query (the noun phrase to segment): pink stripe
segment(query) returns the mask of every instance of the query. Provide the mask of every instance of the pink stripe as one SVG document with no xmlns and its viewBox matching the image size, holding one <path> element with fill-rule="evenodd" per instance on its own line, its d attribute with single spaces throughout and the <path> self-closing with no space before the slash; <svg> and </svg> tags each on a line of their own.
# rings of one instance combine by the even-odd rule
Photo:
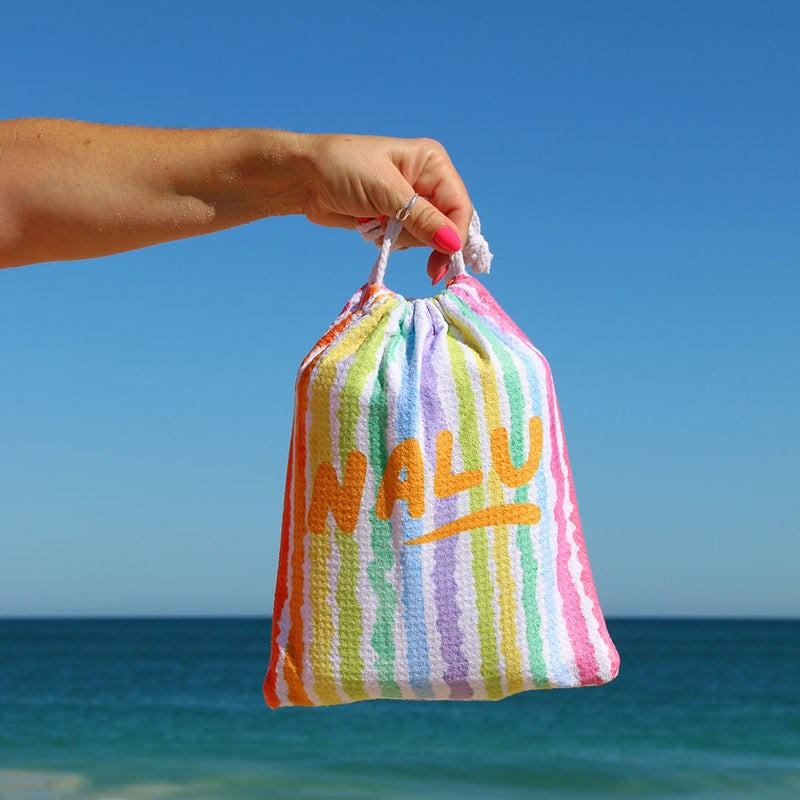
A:
<svg viewBox="0 0 800 800">
<path fill-rule="evenodd" d="M 572 478 L 563 426 L 557 399 L 553 393 L 554 407 L 560 429 L 563 446 L 563 456 L 567 468 L 568 482 L 572 507 L 570 519 L 575 528 L 574 539 L 582 569 L 582 582 L 585 594 L 592 604 L 592 614 L 597 623 L 598 630 L 605 646 L 611 669 L 611 678 L 616 676 L 619 669 L 620 657 L 608 633 L 597 595 L 583 536 L 574 486 Z M 601 678 L 598 673 L 597 680 Z"/>
<path fill-rule="evenodd" d="M 504 332 L 517 337 L 527 344 L 533 347 L 531 342 L 507 314 L 503 310 L 480 282 L 468 275 L 460 275 L 454 279 L 451 285 L 451 290 L 461 299 L 468 303 L 477 314 L 490 317 Z M 472 291 L 464 291 L 467 286 Z"/>
<path fill-rule="evenodd" d="M 546 368 L 548 401 L 551 409 L 550 437 L 551 441 L 551 469 L 556 486 L 555 520 L 557 531 L 557 583 L 564 607 L 564 614 L 568 634 L 578 668 L 581 684 L 597 682 L 598 668 L 593 647 L 589 637 L 578 594 L 569 570 L 570 546 L 566 535 L 567 523 L 564 513 L 564 487 L 565 477 L 561 468 L 557 434 L 558 411 L 550 368 Z"/>
</svg>

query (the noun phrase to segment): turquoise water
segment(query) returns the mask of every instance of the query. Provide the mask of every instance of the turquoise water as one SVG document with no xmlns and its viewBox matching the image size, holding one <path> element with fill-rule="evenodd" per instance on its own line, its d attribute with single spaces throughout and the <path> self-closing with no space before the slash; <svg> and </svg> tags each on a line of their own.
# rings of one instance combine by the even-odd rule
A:
<svg viewBox="0 0 800 800">
<path fill-rule="evenodd" d="M 0 621 L 0 797 L 16 800 L 82 800 L 311 798 L 456 800 L 519 798 L 706 798 L 759 800 L 800 798 L 800 622 L 609 620 L 609 629 L 623 657 L 620 677 L 607 687 L 527 693 L 495 703 L 365 702 L 337 708 L 268 710 L 260 694 L 266 667 L 269 621 L 243 620 L 148 620 Z"/>
</svg>

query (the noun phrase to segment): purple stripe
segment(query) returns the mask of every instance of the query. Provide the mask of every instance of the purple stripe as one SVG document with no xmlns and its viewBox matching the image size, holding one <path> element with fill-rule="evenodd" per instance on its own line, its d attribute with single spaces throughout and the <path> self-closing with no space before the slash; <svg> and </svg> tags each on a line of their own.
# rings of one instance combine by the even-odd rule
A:
<svg viewBox="0 0 800 800">
<path fill-rule="evenodd" d="M 455 579 L 456 555 L 456 543 L 455 536 L 435 542 L 433 578 L 437 628 L 440 635 L 445 663 L 444 679 L 450 688 L 450 699 L 459 700 L 472 699 L 473 691 L 468 681 L 468 663 L 462 652 L 463 637 L 459 626 L 460 612 L 457 602 L 457 585 Z M 432 335 L 426 339 L 422 359 L 420 382 L 421 405 L 426 423 L 424 433 L 426 462 L 432 465 L 436 463 L 436 435 L 448 425 L 439 396 L 433 359 L 433 349 L 438 344 L 444 350 L 445 362 L 449 363 L 445 343 L 447 328 L 435 313 L 431 313 Z M 436 499 L 434 507 L 434 522 L 437 527 L 454 519 L 458 513 L 455 497 Z"/>
</svg>

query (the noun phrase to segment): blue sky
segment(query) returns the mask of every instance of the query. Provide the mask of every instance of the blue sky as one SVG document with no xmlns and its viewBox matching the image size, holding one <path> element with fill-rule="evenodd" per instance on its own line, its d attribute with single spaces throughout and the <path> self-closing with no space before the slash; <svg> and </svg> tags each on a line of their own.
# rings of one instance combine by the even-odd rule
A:
<svg viewBox="0 0 800 800">
<path fill-rule="evenodd" d="M 264 126 L 293 130 L 435 137 L 444 143 L 466 182 L 496 258 L 486 286 L 551 362 L 564 420 L 587 545 L 602 605 L 608 615 L 800 615 L 800 531 L 797 508 L 800 215 L 800 5 L 790 2 L 349 3 L 343 6 L 311 0 L 301 6 L 263 2 L 16 3 L 5 10 L 0 35 L 2 117 L 53 116 L 112 123 L 186 127 Z M 327 230 L 296 218 L 266 220 L 226 232 L 108 258 L 0 271 L 0 615 L 268 614 L 272 606 L 295 368 L 368 272 L 375 252 L 353 232 Z M 386 283 L 407 295 L 429 294 L 423 252 L 394 256 Z"/>
</svg>

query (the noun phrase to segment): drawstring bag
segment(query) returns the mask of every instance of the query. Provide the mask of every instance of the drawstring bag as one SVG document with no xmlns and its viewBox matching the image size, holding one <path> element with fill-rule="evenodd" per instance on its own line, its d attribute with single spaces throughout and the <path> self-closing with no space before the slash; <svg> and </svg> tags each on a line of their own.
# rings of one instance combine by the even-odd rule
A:
<svg viewBox="0 0 800 800">
<path fill-rule="evenodd" d="M 273 620 L 271 658 L 263 689 L 269 706 L 330 705 L 370 699 L 498 699 L 524 690 L 601 684 L 614 679 L 620 662 L 600 610 L 584 544 L 560 416 L 548 364 L 477 280 L 467 274 L 463 254 L 454 255 L 446 289 L 431 299 L 407 300 L 382 285 L 388 257 L 401 227 L 392 219 L 370 277 L 301 364 L 298 372 Z M 489 255 L 475 216 L 464 252 L 470 264 Z"/>
</svg>

